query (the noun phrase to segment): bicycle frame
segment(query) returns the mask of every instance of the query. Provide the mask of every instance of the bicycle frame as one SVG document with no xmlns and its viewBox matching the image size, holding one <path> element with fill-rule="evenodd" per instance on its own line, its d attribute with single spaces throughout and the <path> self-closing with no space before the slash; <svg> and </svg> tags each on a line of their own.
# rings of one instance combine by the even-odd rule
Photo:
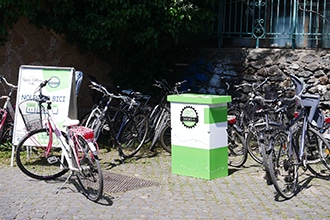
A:
<svg viewBox="0 0 330 220">
<path fill-rule="evenodd" d="M 68 169 L 77 171 L 79 170 L 79 164 L 77 164 L 78 166 L 74 166 L 73 164 L 73 160 L 70 154 L 70 150 L 71 148 L 69 144 L 68 145 L 64 136 L 63 136 L 61 131 L 58 127 L 52 110 L 51 109 L 51 102 L 47 102 L 47 112 L 46 110 L 47 117 L 46 128 L 48 131 L 49 136 L 47 145 L 45 149 L 45 156 L 50 164 L 51 163 L 58 161 L 56 157 L 48 157 L 51 149 L 53 147 L 61 147 L 62 149 L 61 163 L 63 167 L 64 161 L 65 158 L 68 164 Z M 60 141 L 59 146 L 55 146 L 53 142 L 53 130 L 59 141 Z M 75 154 L 75 160 L 77 160 L 77 156 Z M 39 139 L 34 141 L 39 142 Z M 40 109 L 44 107 L 40 106 L 41 107 Z M 74 149 L 73 152 L 75 152 Z"/>
<path fill-rule="evenodd" d="M 76 171 L 81 171 L 80 164 L 80 159 L 78 155 L 78 151 L 82 149 L 78 149 L 78 142 L 73 139 L 77 139 L 79 134 L 76 134 L 70 130 L 71 125 L 67 126 L 68 134 L 67 138 L 69 143 L 68 145 L 66 138 L 61 131 L 57 125 L 53 112 L 51 108 L 51 102 L 47 102 L 47 109 L 46 113 L 47 117 L 46 126 L 49 136 L 47 144 L 45 148 L 45 156 L 50 164 L 51 163 L 57 162 L 58 159 L 55 157 L 49 157 L 50 151 L 52 147 L 61 147 L 62 151 L 61 160 L 60 162 L 64 169 L 64 159 L 66 160 L 69 170 Z M 97 150 L 93 143 L 89 140 L 86 140 L 92 152 L 96 152 Z M 53 143 L 53 131 L 58 139 L 60 143 Z M 35 140 L 37 144 L 40 140 Z M 44 107 L 39 106 L 42 108 Z"/>
<path fill-rule="evenodd" d="M 15 111 L 10 101 L 11 101 L 11 96 L 13 92 L 13 91 L 17 89 L 17 86 L 15 86 L 12 84 L 8 83 L 6 79 L 4 77 L 0 77 L 7 85 L 11 87 L 9 92 L 8 95 L 1 96 L 0 99 L 0 100 L 5 99 L 5 101 L 2 109 L 1 110 L 2 116 L 0 126 L 0 130 L 4 128 L 3 127 L 7 119 L 8 115 L 8 112 L 12 120 L 14 120 L 15 116 Z"/>
<path fill-rule="evenodd" d="M 299 120 L 304 119 L 301 128 L 301 132 L 300 145 L 298 146 L 294 145 L 295 153 L 300 164 L 302 162 L 304 167 L 306 167 L 306 163 L 307 159 L 305 161 L 304 158 L 305 142 L 307 134 L 308 128 L 313 121 L 316 115 L 319 111 L 318 105 L 320 97 L 318 96 L 308 94 L 302 95 L 303 90 L 304 92 L 304 84 L 294 77 L 291 77 L 295 83 L 296 87 L 296 94 L 294 98 L 299 102 L 302 107 L 297 117 L 292 120 L 287 129 L 289 131 L 288 136 L 290 143 L 290 153 L 292 156 L 293 134 L 293 126 L 298 123 Z M 319 115 L 317 115 L 317 119 L 316 126 L 321 129 L 323 127 L 324 119 L 323 113 Z M 328 145 L 328 142 L 325 143 Z"/>
<path fill-rule="evenodd" d="M 292 121 L 288 127 L 288 139 L 291 147 L 289 152 L 291 156 L 293 153 L 293 148 L 295 149 L 294 152 L 295 153 L 299 163 L 303 162 L 303 166 L 306 166 L 304 159 L 305 142 L 307 134 L 309 124 L 307 112 L 305 107 L 301 109 L 301 110 L 297 117 L 293 120 Z M 300 145 L 298 146 L 293 144 L 293 128 L 298 122 L 298 121 L 302 119 L 303 120 L 301 128 L 301 132 Z"/>
</svg>

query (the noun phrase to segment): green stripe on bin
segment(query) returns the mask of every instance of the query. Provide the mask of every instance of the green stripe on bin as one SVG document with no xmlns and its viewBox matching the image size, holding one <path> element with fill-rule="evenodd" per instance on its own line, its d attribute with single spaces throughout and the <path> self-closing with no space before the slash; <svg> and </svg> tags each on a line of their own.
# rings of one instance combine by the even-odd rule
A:
<svg viewBox="0 0 330 220">
<path fill-rule="evenodd" d="M 206 149 L 194 148 L 182 146 L 172 145 L 172 173 L 176 174 L 189 176 L 201 178 L 209 180 L 214 179 L 220 177 L 228 176 L 228 147 L 226 146 L 213 149 Z"/>
<path fill-rule="evenodd" d="M 204 123 L 207 124 L 211 124 L 221 122 L 226 122 L 227 120 L 227 106 L 219 106 L 217 107 L 209 108 L 205 108 L 204 111 Z"/>
<path fill-rule="evenodd" d="M 186 94 L 174 95 L 169 95 L 167 96 L 167 100 L 170 102 L 186 103 L 195 104 L 215 104 L 226 103 L 231 102 L 231 96 L 226 96 L 212 95 L 198 94 L 184 93 Z"/>
</svg>

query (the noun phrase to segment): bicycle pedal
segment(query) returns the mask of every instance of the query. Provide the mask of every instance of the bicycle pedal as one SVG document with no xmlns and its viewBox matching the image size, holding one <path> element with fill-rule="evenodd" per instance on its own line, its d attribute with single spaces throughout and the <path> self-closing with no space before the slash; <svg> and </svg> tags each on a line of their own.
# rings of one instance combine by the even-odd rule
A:
<svg viewBox="0 0 330 220">
<path fill-rule="evenodd" d="M 58 162 L 58 158 L 56 156 L 52 156 L 47 158 L 47 162 L 50 164 L 54 164 L 54 163 Z"/>
</svg>

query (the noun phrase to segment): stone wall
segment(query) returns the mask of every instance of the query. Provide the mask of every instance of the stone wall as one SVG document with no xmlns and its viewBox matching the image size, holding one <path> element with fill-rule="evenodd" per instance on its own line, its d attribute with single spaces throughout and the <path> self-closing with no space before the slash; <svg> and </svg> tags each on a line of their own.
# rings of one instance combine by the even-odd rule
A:
<svg viewBox="0 0 330 220">
<path fill-rule="evenodd" d="M 111 80 L 108 73 L 111 71 L 111 66 L 90 53 L 81 54 L 79 50 L 76 47 L 66 43 L 64 36 L 56 34 L 52 31 L 42 29 L 38 29 L 33 25 L 29 24 L 28 20 L 22 17 L 9 33 L 9 40 L 5 45 L 0 47 L 0 74 L 5 75 L 8 81 L 17 84 L 18 79 L 19 67 L 23 65 L 52 66 L 65 67 L 73 67 L 77 70 L 84 72 L 84 78 L 78 99 L 78 106 L 85 108 L 92 106 L 92 100 L 88 92 L 88 82 L 86 79 L 88 74 L 96 76 L 99 81 L 111 85 Z"/>
<path fill-rule="evenodd" d="M 188 66 L 185 70 L 186 76 L 191 83 L 190 85 L 198 92 L 202 93 L 221 94 L 226 94 L 226 84 L 223 82 L 229 82 L 232 86 L 228 94 L 236 96 L 245 96 L 248 90 L 238 95 L 233 86 L 242 83 L 261 83 L 266 77 L 270 78 L 268 82 L 278 89 L 288 86 L 288 76 L 285 74 L 294 74 L 303 79 L 309 86 L 308 93 L 321 94 L 321 102 L 324 108 L 329 108 L 330 104 L 330 86 L 329 82 L 330 72 L 330 55 L 328 50 L 313 50 L 269 49 L 249 49 L 243 48 L 239 49 L 205 49 L 197 51 L 192 59 L 181 62 L 186 62 Z"/>
</svg>

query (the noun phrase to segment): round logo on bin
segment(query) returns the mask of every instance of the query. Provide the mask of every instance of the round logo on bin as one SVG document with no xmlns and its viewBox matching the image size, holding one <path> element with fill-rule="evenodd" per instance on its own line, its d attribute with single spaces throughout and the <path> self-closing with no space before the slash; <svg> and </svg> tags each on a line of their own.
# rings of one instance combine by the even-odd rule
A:
<svg viewBox="0 0 330 220">
<path fill-rule="evenodd" d="M 50 81 L 48 83 L 49 87 L 53 88 L 57 88 L 60 84 L 60 79 L 56 76 L 52 76 Z"/>
<path fill-rule="evenodd" d="M 183 108 L 180 115 L 180 120 L 185 127 L 187 128 L 191 128 L 195 127 L 198 122 L 198 115 L 196 110 L 191 106 L 187 106 Z"/>
</svg>

